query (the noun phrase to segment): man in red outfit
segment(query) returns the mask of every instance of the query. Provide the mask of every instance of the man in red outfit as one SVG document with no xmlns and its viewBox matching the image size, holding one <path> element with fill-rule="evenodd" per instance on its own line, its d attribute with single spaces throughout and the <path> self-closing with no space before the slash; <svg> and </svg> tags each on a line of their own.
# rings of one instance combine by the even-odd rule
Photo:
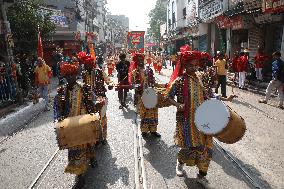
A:
<svg viewBox="0 0 284 189">
<path fill-rule="evenodd" d="M 239 73 L 239 88 L 245 90 L 247 90 L 247 88 L 245 88 L 245 81 L 247 73 L 248 65 L 248 59 L 244 52 L 241 52 L 240 55 L 238 64 L 237 68 Z"/>
</svg>

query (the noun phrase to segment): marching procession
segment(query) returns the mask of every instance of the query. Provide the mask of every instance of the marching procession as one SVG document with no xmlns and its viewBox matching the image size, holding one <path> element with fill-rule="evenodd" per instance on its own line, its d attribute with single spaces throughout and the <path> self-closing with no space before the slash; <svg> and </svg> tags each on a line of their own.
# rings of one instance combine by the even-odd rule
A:
<svg viewBox="0 0 284 189">
<path fill-rule="evenodd" d="M 198 182 L 208 189 L 210 184 L 206 178 L 213 151 L 213 136 L 221 141 L 230 144 L 237 142 L 245 135 L 245 122 L 240 116 L 220 101 L 232 101 L 236 96 L 220 96 L 212 91 L 216 81 L 217 72 L 213 71 L 214 67 L 209 67 L 203 60 L 208 58 L 208 54 L 191 50 L 191 46 L 187 45 L 182 47 L 174 70 L 168 83 L 157 83 L 155 74 L 160 74 L 159 64 L 163 61 L 160 57 L 151 60 L 151 53 L 144 54 L 137 52 L 131 52 L 132 61 L 126 60 L 126 54 L 121 53 L 118 60 L 111 55 L 105 60 L 104 67 L 108 70 L 103 70 L 97 65 L 97 61 L 91 46 L 90 55 L 83 51 L 78 53 L 75 59 L 61 63 L 60 70 L 60 75 L 65 78 L 66 83 L 57 89 L 53 107 L 58 145 L 61 150 L 68 149 L 68 164 L 65 169 L 66 173 L 76 174 L 78 181 L 78 187 L 84 187 L 84 174 L 90 165 L 94 168 L 100 163 L 96 159 L 96 150 L 100 143 L 106 146 L 108 138 L 107 132 L 108 128 L 107 109 L 108 104 L 107 89 L 111 90 L 114 88 L 118 91 L 119 109 L 127 108 L 126 99 L 128 95 L 128 91 L 134 89 L 134 98 L 133 102 L 136 107 L 137 113 L 141 119 L 140 124 L 141 134 L 144 139 L 150 134 L 155 137 L 162 137 L 158 132 L 158 108 L 177 106 L 176 127 L 174 135 L 175 144 L 181 148 L 177 155 L 176 174 L 181 177 L 184 175 L 183 165 L 196 166 L 199 170 L 197 177 Z M 117 71 L 117 85 L 111 80 L 115 66 Z M 80 64 L 83 68 L 81 81 L 77 79 Z M 47 74 L 46 77 L 50 76 L 50 68 L 45 68 L 40 74 Z M 41 63 L 42 59 L 40 57 L 38 70 L 47 65 Z M 46 96 L 45 92 L 40 93 Z M 158 69 L 154 70 L 156 65 Z"/>
<path fill-rule="evenodd" d="M 153 1 L 129 0 L 98 0 L 66 1 L 34 0 L 0 0 L 0 189 L 51 189 L 55 188 L 90 189 L 182 189 L 186 188 L 199 189 L 208 188 L 225 189 L 276 189 L 284 188 L 283 130 L 284 120 L 284 27 L 283 23 L 284 5 L 278 0 L 209 0 L 157 0 Z"/>
</svg>

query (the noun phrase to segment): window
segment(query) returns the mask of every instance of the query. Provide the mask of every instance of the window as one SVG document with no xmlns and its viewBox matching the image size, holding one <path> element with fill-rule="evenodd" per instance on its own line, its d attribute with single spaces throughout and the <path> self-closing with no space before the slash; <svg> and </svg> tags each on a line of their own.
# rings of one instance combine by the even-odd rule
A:
<svg viewBox="0 0 284 189">
<path fill-rule="evenodd" d="M 186 19 L 186 14 L 187 16 L 186 11 L 186 6 L 183 10 L 183 19 Z"/>
<path fill-rule="evenodd" d="M 172 24 L 175 25 L 176 21 L 175 14 L 173 11 L 172 16 Z"/>
</svg>

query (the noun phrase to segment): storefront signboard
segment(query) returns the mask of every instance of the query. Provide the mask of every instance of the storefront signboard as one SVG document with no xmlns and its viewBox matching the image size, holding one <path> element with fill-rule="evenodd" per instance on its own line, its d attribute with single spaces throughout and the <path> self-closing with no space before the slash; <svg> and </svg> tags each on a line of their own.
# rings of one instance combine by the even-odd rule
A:
<svg viewBox="0 0 284 189">
<path fill-rule="evenodd" d="M 238 15 L 233 17 L 228 17 L 223 15 L 216 17 L 215 21 L 219 28 L 224 29 L 226 29 L 231 28 L 232 30 L 247 29 L 251 27 L 252 27 L 253 17 L 249 16 L 251 15 L 245 16 Z"/>
<path fill-rule="evenodd" d="M 284 1 L 282 0 L 263 0 L 263 10 L 265 13 L 269 13 L 282 12 L 284 11 Z"/>
<path fill-rule="evenodd" d="M 206 4 L 200 8 L 200 17 L 203 21 L 207 21 L 212 19 L 218 16 L 223 13 L 223 2 L 219 0 L 214 0 L 210 2 L 211 3 Z"/>
<path fill-rule="evenodd" d="M 260 9 L 262 8 L 262 0 L 244 0 L 244 8 L 246 11 L 247 12 Z"/>
<path fill-rule="evenodd" d="M 268 13 L 266 14 L 259 14 L 255 16 L 254 17 L 255 22 L 258 24 L 263 24 L 277 22 L 281 22 L 283 19 L 283 15 L 279 14 L 274 14 Z"/>
</svg>

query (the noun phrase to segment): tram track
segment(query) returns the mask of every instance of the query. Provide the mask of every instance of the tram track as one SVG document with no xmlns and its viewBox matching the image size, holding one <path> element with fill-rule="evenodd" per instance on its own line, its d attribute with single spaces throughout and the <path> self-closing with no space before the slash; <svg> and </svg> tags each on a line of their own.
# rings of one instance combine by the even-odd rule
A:
<svg viewBox="0 0 284 189">
<path fill-rule="evenodd" d="M 41 170 L 37 175 L 35 179 L 32 182 L 28 188 L 28 189 L 32 189 L 39 188 L 39 187 L 46 176 L 47 176 L 50 169 L 53 164 L 57 158 L 59 154 L 60 151 L 59 148 L 58 148 L 49 159 L 42 169 Z"/>
<path fill-rule="evenodd" d="M 144 157 L 143 150 L 142 137 L 141 132 L 139 128 L 139 120 L 138 115 L 139 114 L 135 113 L 135 116 L 132 121 L 133 126 L 134 140 L 134 150 L 135 168 L 135 189 L 147 189 L 146 169 L 145 170 Z"/>
<path fill-rule="evenodd" d="M 232 163 L 233 163 L 233 167 L 237 169 L 239 173 L 240 174 L 246 178 L 246 180 L 249 184 L 255 188 L 260 189 L 264 189 L 264 187 L 261 187 L 260 183 L 256 180 L 254 176 L 242 165 L 239 162 L 230 152 L 223 148 L 221 144 L 215 139 L 214 139 L 213 143 L 216 148 L 223 156 L 226 159 Z"/>
</svg>

